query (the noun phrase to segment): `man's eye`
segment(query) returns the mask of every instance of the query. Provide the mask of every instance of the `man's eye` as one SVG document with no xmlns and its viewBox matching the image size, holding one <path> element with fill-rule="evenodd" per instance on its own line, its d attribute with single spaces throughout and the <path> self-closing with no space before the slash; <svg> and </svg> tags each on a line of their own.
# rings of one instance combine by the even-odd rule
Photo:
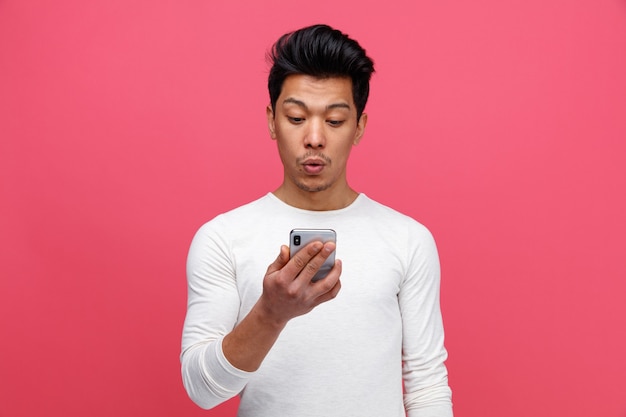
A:
<svg viewBox="0 0 626 417">
<path fill-rule="evenodd" d="M 304 118 L 296 117 L 288 117 L 288 120 L 293 123 L 296 124 L 302 123 L 305 119 Z"/>
<path fill-rule="evenodd" d="M 336 127 L 340 126 L 345 122 L 342 120 L 328 120 L 327 123 L 332 126 Z"/>
</svg>

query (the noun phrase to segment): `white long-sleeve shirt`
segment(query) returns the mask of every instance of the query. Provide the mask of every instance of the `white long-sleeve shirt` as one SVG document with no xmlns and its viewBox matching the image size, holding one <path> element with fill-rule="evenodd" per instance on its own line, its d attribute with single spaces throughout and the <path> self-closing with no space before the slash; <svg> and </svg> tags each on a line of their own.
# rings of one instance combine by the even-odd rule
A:
<svg viewBox="0 0 626 417">
<path fill-rule="evenodd" d="M 184 385 L 193 401 L 203 408 L 210 408 L 236 395 L 241 394 L 239 417 L 344 417 L 349 416 L 396 417 L 405 416 L 414 417 L 452 417 L 451 395 L 444 363 L 447 357 L 439 300 L 440 269 L 436 246 L 429 231 L 416 221 L 370 199 L 361 193 L 349 207 L 332 211 L 308 211 L 289 206 L 270 193 L 258 200 L 216 217 L 201 227 L 192 241 L 187 264 L 188 286 L 188 309 L 183 332 L 181 361 Z M 289 322 L 257 372 L 246 372 L 235 368 L 223 356 L 221 341 L 246 315 L 261 295 L 263 278 L 268 266 L 276 259 L 281 244 L 288 244 L 290 230 L 295 228 L 333 228 L 337 233 L 336 257 L 342 260 L 341 290 L 336 298 Z"/>
</svg>

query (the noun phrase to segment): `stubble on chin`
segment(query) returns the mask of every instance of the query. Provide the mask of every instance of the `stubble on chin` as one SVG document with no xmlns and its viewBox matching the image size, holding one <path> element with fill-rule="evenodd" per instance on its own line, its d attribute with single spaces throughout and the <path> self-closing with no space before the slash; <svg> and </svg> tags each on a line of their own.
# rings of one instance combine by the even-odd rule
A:
<svg viewBox="0 0 626 417">
<path fill-rule="evenodd" d="M 310 178 L 306 181 L 296 176 L 291 176 L 291 180 L 294 185 L 299 189 L 306 192 L 320 192 L 329 189 L 332 185 L 332 181 L 324 182 L 320 183 L 320 178 Z"/>
<path fill-rule="evenodd" d="M 299 181 L 295 180 L 294 182 L 298 188 L 304 191 L 309 192 L 320 192 L 328 189 L 331 185 L 330 183 L 322 184 L 315 186 L 309 186 Z"/>
</svg>

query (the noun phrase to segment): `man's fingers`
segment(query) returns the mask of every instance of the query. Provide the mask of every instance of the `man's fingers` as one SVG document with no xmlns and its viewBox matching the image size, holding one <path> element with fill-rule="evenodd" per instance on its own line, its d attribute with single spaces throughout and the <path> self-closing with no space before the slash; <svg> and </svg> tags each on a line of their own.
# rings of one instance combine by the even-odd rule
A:
<svg viewBox="0 0 626 417">
<path fill-rule="evenodd" d="M 266 276 L 277 274 L 275 277 L 285 284 L 292 282 L 296 283 L 298 288 L 303 288 L 311 283 L 312 279 L 328 258 L 332 254 L 336 247 L 335 242 L 328 242 L 324 243 L 317 241 L 308 244 L 289 259 L 289 248 L 283 245 L 278 256 L 274 262 L 270 264 L 267 270 Z M 319 290 L 327 286 L 329 287 L 321 292 L 327 292 L 331 290 L 339 276 L 342 268 L 335 266 L 329 274 L 335 272 L 329 281 L 333 281 L 317 287 Z M 295 290 L 296 286 L 291 290 Z"/>
<path fill-rule="evenodd" d="M 341 288 L 341 282 L 338 278 L 331 287 L 326 291 L 317 297 L 316 301 L 317 305 L 324 303 L 335 298 Z M 316 284 L 320 283 L 325 280 L 320 280 L 316 282 Z M 329 278 L 331 277 L 326 277 Z"/>
<path fill-rule="evenodd" d="M 309 263 L 320 251 L 323 247 L 322 242 L 316 241 L 309 244 L 292 256 L 290 261 L 287 264 L 283 270 L 288 274 L 294 279 L 306 268 Z"/>
<path fill-rule="evenodd" d="M 325 278 L 316 281 L 312 284 L 323 294 L 328 294 L 329 298 L 326 299 L 334 298 L 338 292 L 340 287 L 340 278 L 342 271 L 342 264 L 341 260 L 337 259 L 333 267 Z"/>
<path fill-rule="evenodd" d="M 327 242 L 322 245 L 320 241 L 321 248 L 320 246 L 319 250 L 308 261 L 301 269 L 300 267 L 300 273 L 296 279 L 300 279 L 306 282 L 310 281 L 322 266 L 327 259 L 332 253 L 335 250 L 336 246 L 334 242 Z"/>
<path fill-rule="evenodd" d="M 274 262 L 270 264 L 267 270 L 267 275 L 271 274 L 282 269 L 289 261 L 289 249 L 286 245 L 281 245 L 280 251 L 278 256 Z"/>
</svg>

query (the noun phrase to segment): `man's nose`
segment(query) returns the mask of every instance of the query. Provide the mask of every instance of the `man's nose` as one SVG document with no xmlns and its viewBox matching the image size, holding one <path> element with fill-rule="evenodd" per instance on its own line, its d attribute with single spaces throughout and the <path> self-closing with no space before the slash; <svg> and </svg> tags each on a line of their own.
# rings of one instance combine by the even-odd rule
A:
<svg viewBox="0 0 626 417">
<path fill-rule="evenodd" d="M 324 126 L 323 121 L 317 120 L 311 120 L 308 127 L 307 132 L 305 139 L 305 146 L 308 148 L 312 148 L 317 149 L 325 147 L 325 141 Z"/>
</svg>

